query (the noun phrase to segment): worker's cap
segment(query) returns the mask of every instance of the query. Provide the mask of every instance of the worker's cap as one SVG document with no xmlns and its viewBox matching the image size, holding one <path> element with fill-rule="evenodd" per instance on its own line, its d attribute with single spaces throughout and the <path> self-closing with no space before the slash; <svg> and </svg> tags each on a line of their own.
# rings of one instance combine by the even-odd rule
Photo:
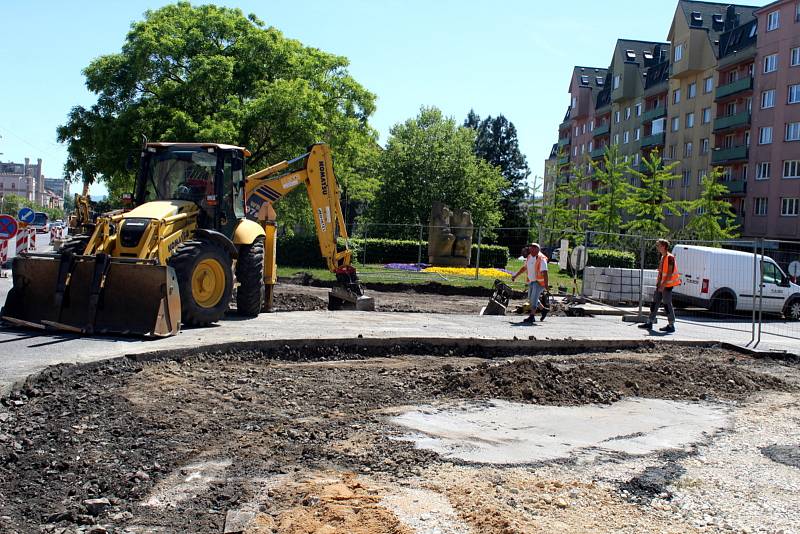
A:
<svg viewBox="0 0 800 534">
<path fill-rule="evenodd" d="M 539 244 L 537 243 L 532 243 L 527 246 L 533 248 L 531 247 L 541 248 Z"/>
</svg>

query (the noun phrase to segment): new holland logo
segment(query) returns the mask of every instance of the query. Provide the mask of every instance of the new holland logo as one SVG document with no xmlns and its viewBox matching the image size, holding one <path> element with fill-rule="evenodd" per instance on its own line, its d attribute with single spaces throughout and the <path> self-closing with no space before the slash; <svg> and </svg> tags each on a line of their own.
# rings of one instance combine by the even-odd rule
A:
<svg viewBox="0 0 800 534">
<path fill-rule="evenodd" d="M 328 196 L 328 185 L 324 160 L 319 162 L 319 167 L 321 186 L 323 195 Z"/>
<path fill-rule="evenodd" d="M 327 227 L 325 219 L 323 212 L 321 208 L 317 208 L 318 214 L 318 218 L 320 225 L 321 231 L 325 232 L 327 229 Z"/>
</svg>

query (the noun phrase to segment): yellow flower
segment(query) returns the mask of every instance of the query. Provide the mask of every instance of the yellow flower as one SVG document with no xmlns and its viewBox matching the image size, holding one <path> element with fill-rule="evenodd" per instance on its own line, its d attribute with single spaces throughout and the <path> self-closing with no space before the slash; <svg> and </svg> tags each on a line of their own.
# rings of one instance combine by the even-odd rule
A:
<svg viewBox="0 0 800 534">
<path fill-rule="evenodd" d="M 436 273 L 445 275 L 468 276 L 475 276 L 475 268 L 443 267 L 428 267 L 422 271 L 425 272 Z M 482 277 L 497 278 L 510 278 L 511 274 L 499 269 L 493 268 L 480 268 L 478 271 L 478 275 Z"/>
</svg>

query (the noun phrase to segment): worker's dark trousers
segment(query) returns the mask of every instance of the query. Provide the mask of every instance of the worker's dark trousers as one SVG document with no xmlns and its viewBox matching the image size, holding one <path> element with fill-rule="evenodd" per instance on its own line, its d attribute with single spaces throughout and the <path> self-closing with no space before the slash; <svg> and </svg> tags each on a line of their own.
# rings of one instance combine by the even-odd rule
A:
<svg viewBox="0 0 800 534">
<path fill-rule="evenodd" d="M 675 322 L 675 316 L 672 301 L 672 287 L 662 289 L 664 292 L 656 290 L 654 296 L 650 311 L 649 322 L 654 323 L 656 320 L 657 313 L 662 302 L 668 317 L 668 323 L 673 326 Z"/>
</svg>

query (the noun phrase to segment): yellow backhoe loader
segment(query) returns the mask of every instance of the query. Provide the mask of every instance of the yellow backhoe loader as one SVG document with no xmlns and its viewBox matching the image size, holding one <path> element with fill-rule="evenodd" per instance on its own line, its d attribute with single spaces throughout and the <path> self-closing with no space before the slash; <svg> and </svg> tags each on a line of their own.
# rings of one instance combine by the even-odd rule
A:
<svg viewBox="0 0 800 534">
<path fill-rule="evenodd" d="M 98 216 L 91 233 L 66 243 L 58 254 L 26 254 L 12 260 L 13 285 L 0 315 L 8 323 L 42 329 L 52 328 L 80 333 L 113 333 L 167 336 L 178 333 L 181 324 L 198 327 L 218 321 L 230 308 L 235 278 L 238 283 L 236 299 L 238 313 L 250 317 L 271 306 L 272 288 L 276 280 L 275 253 L 276 229 L 272 204 L 291 189 L 305 184 L 315 214 L 320 248 L 339 284 L 330 294 L 330 308 L 375 309 L 371 298 L 364 296 L 348 250 L 337 250 L 337 234 L 347 240 L 330 152 L 326 144 L 314 144 L 306 154 L 245 177 L 245 158 L 251 154 L 242 147 L 208 143 L 146 143 L 142 151 L 132 210 Z"/>
</svg>

